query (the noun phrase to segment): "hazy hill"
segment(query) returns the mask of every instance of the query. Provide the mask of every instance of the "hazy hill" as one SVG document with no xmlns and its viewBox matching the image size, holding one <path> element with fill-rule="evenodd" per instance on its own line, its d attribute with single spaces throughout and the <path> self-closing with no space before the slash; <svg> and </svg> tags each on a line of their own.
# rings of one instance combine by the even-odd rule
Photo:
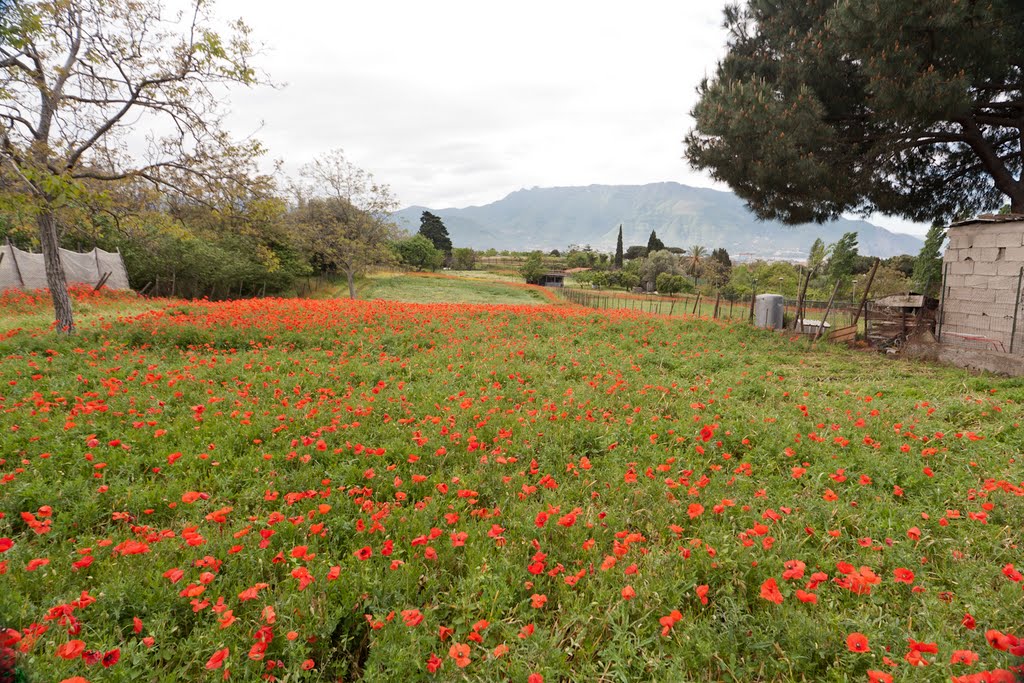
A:
<svg viewBox="0 0 1024 683">
<path fill-rule="evenodd" d="M 761 222 L 731 193 L 668 182 L 634 186 L 601 185 L 522 189 L 488 205 L 440 209 L 412 206 L 396 213 L 399 224 L 412 232 L 418 231 L 420 214 L 426 209 L 442 218 L 455 246 L 502 250 L 563 249 L 571 244 L 590 245 L 605 252 L 614 250 L 618 226 L 622 223 L 625 245 L 645 245 L 652 228 L 667 246 L 689 247 L 697 244 L 708 248 L 725 247 L 734 258 L 804 258 L 815 238 L 820 237 L 827 243 L 835 242 L 844 232 L 857 231 L 860 254 L 886 257 L 904 253 L 917 255 L 923 242 L 916 237 L 891 232 L 863 221 L 841 220 L 823 225 L 810 224 L 792 227 L 773 221 Z"/>
</svg>

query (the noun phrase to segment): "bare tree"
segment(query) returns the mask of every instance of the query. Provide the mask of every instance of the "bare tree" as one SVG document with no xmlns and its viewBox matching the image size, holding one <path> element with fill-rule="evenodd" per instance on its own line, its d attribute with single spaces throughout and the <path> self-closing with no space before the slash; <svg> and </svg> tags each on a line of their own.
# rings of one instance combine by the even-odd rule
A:
<svg viewBox="0 0 1024 683">
<path fill-rule="evenodd" d="M 293 187 L 298 199 L 298 207 L 293 214 L 298 234 L 303 236 L 312 261 L 324 269 L 344 272 L 348 282 L 350 298 L 356 299 L 355 277 L 371 265 L 388 262 L 394 258 L 388 244 L 397 238 L 397 229 L 391 216 L 399 205 L 388 185 L 377 182 L 372 174 L 356 166 L 345 158 L 343 150 L 336 148 L 300 168 L 301 180 Z"/>
<path fill-rule="evenodd" d="M 262 80 L 250 63 L 254 53 L 245 23 L 233 22 L 224 35 L 217 31 L 206 0 L 190 0 L 186 12 L 168 13 L 158 0 L 14 0 L 6 9 L 0 32 L 0 162 L 13 172 L 33 198 L 47 278 L 59 331 L 74 332 L 74 318 L 60 257 L 56 212 L 84 194 L 83 182 L 141 178 L 167 191 L 189 196 L 234 193 L 233 187 L 247 183 L 263 150 L 257 141 L 233 142 L 224 131 L 221 104 L 226 84 L 252 85 Z M 149 134 L 145 140 L 130 139 L 132 131 L 148 128 L 165 132 Z M 129 147 L 143 148 L 138 154 L 129 153 Z"/>
</svg>

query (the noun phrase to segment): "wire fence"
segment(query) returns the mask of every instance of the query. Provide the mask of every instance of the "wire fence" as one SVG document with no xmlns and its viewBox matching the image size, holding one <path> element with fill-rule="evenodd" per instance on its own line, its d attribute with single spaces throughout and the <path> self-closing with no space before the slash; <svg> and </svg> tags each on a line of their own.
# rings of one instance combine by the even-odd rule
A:
<svg viewBox="0 0 1024 683">
<path fill-rule="evenodd" d="M 596 309 L 625 309 L 656 315 L 679 316 L 687 315 L 729 321 L 753 321 L 755 292 L 728 299 L 717 293 L 713 295 L 697 294 L 663 295 L 652 293 L 631 293 L 620 291 L 564 287 L 557 290 L 563 298 L 575 304 Z M 816 334 L 824 321 L 823 336 L 844 329 L 846 338 L 854 337 L 858 328 L 863 329 L 863 323 L 858 324 L 856 313 L 859 303 L 847 301 L 830 302 L 823 300 L 805 300 L 801 307 L 798 299 L 783 298 L 783 325 L 785 329 L 812 336 Z M 853 327 L 853 333 L 848 332 Z"/>
</svg>

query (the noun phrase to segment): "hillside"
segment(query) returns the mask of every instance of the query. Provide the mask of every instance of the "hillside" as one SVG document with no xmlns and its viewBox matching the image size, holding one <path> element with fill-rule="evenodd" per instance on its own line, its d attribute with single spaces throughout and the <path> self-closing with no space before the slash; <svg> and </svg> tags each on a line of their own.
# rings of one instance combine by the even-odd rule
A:
<svg viewBox="0 0 1024 683">
<path fill-rule="evenodd" d="M 733 193 L 666 182 L 645 185 L 536 188 L 519 190 L 498 201 L 482 206 L 438 209 L 419 206 L 407 207 L 396 214 L 399 224 L 410 231 L 418 231 L 420 214 L 426 209 L 442 217 L 454 244 L 479 249 L 495 248 L 501 250 L 562 249 L 571 244 L 588 244 L 600 250 L 613 251 L 618 227 L 622 223 L 625 245 L 645 244 L 652 228 L 667 246 L 687 247 L 697 244 L 710 248 L 724 247 L 737 259 L 765 258 L 798 259 L 805 257 L 813 241 L 820 236 L 827 244 L 835 241 L 846 231 L 858 232 L 860 253 L 885 257 L 904 253 L 917 254 L 923 242 L 910 235 L 894 233 L 864 221 L 843 219 L 823 225 L 788 226 L 774 221 L 759 221 Z"/>
</svg>

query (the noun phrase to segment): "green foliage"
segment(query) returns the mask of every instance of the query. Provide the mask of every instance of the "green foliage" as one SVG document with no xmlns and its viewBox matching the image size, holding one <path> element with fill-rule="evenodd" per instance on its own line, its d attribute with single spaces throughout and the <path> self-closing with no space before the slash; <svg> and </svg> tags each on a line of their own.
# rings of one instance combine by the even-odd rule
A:
<svg viewBox="0 0 1024 683">
<path fill-rule="evenodd" d="M 1019 659 L 989 642 L 1021 634 L 1019 461 L 1024 438 L 1021 382 L 823 345 L 810 352 L 805 342 L 730 322 L 654 318 L 637 311 L 594 311 L 580 307 L 414 306 L 390 302 L 167 303 L 89 328 L 77 339 L 56 340 L 25 329 L 0 343 L 6 405 L 0 447 L 8 461 L 1 490 L 0 620 L 23 635 L 17 661 L 33 681 L 184 681 L 261 680 L 268 670 L 281 681 L 524 681 L 534 671 L 548 681 L 865 681 L 867 668 L 895 671 L 902 680 L 938 681 L 1019 664 Z M 56 654 L 73 637 L 96 651 L 120 648 L 120 661 L 109 668 Z M 927 668 L 907 665 L 908 639 L 938 644 Z M 870 652 L 849 652 L 845 638 L 856 631 L 868 636 Z M 948 662 L 959 648 L 984 657 L 974 668 Z M 470 647 L 462 668 L 448 652 L 455 643 Z M 231 651 L 220 670 L 205 668 L 212 653 Z M 763 598 L 768 581 L 780 591 L 777 603 Z M 442 668 L 427 673 L 432 653 Z M 428 283 L 451 278 L 403 277 Z M 963 627 L 968 611 L 978 628 Z"/>
<path fill-rule="evenodd" d="M 417 270 L 436 270 L 444 264 L 444 255 L 422 232 L 394 243 L 394 248 L 402 264 Z"/>
<path fill-rule="evenodd" d="M 665 249 L 665 244 L 656 236 L 656 231 L 652 230 L 646 247 L 646 251 L 648 255 L 656 251 L 663 250 Z"/>
<path fill-rule="evenodd" d="M 728 284 L 732 271 L 732 262 L 727 250 L 724 248 L 716 248 L 711 253 L 708 259 L 705 260 L 704 267 L 704 274 L 708 282 L 715 288 L 720 289 Z"/>
<path fill-rule="evenodd" d="M 641 263 L 639 269 L 640 280 L 648 289 L 656 286 L 657 279 L 659 274 L 667 273 L 671 275 L 675 275 L 681 273 L 681 265 L 677 256 L 665 250 L 659 250 L 650 253 Z"/>
<path fill-rule="evenodd" d="M 870 296 L 873 298 L 882 297 L 894 294 L 905 294 L 914 289 L 912 280 L 904 275 L 901 271 L 889 266 L 880 264 L 872 281 Z M 857 292 L 862 292 L 867 278 L 861 277 Z"/>
<path fill-rule="evenodd" d="M 648 253 L 648 247 L 637 245 L 632 245 L 627 248 L 624 254 L 624 259 L 627 261 L 631 261 L 645 258 Z"/>
<path fill-rule="evenodd" d="M 695 286 L 699 275 L 703 272 L 704 258 L 707 252 L 705 247 L 698 245 L 693 245 L 690 250 L 685 260 L 685 270 L 693 279 Z"/>
<path fill-rule="evenodd" d="M 907 254 L 900 254 L 881 261 L 881 265 L 892 268 L 900 272 L 907 277 L 912 277 L 916 260 L 914 256 Z"/>
<path fill-rule="evenodd" d="M 1019 110 L 1024 87 L 1019 56 L 1024 50 L 1024 4 L 1008 0 L 981 3 L 919 0 L 813 2 L 754 0 L 725 9 L 728 50 L 712 77 L 698 86 L 699 100 L 692 113 L 697 123 L 686 139 L 686 156 L 690 163 L 729 185 L 761 217 L 793 223 L 829 220 L 849 211 L 888 213 L 919 221 L 948 218 L 998 208 L 1008 196 L 1014 211 L 1024 211 L 1019 138 L 1024 127 Z"/>
<path fill-rule="evenodd" d="M 824 242 L 821 238 L 816 238 L 810 249 L 807 264 L 810 269 L 815 272 L 820 272 L 825 264 L 828 257 L 828 250 Z"/>
<path fill-rule="evenodd" d="M 529 254 L 520 269 L 520 273 L 527 283 L 532 284 L 541 284 L 544 274 L 546 270 L 543 263 L 541 251 L 534 251 Z"/>
<path fill-rule="evenodd" d="M 833 282 L 839 282 L 847 283 L 854 273 L 855 261 L 858 255 L 857 248 L 857 232 L 846 232 L 830 249 L 831 254 L 828 265 L 828 278 Z"/>
<path fill-rule="evenodd" d="M 445 256 L 451 256 L 453 247 L 451 240 L 441 218 L 425 210 L 421 216 L 421 225 L 418 233 L 426 238 Z"/>
<path fill-rule="evenodd" d="M 567 268 L 590 268 L 595 266 L 598 262 L 598 254 L 588 247 L 581 249 L 571 249 L 565 256 L 566 259 L 565 264 Z"/>
<path fill-rule="evenodd" d="M 763 293 L 779 293 L 789 297 L 797 296 L 800 279 L 797 267 L 790 263 L 778 261 L 756 261 L 738 264 L 733 269 L 730 285 L 736 293 L 742 296 L 749 296 L 752 292 Z"/>
<path fill-rule="evenodd" d="M 914 264 L 912 277 L 914 285 L 918 292 L 931 296 L 937 296 L 942 284 L 942 246 L 946 237 L 946 229 L 942 223 L 937 221 L 932 224 L 927 233 L 924 244 Z"/>
<path fill-rule="evenodd" d="M 682 275 L 673 275 L 666 272 L 662 272 L 657 275 L 656 282 L 656 289 L 659 294 L 673 294 L 681 292 L 688 283 Z"/>
<path fill-rule="evenodd" d="M 476 264 L 477 258 L 477 253 L 471 248 L 464 247 L 462 248 L 454 248 L 452 251 L 452 268 L 456 270 L 473 270 Z"/>
</svg>

